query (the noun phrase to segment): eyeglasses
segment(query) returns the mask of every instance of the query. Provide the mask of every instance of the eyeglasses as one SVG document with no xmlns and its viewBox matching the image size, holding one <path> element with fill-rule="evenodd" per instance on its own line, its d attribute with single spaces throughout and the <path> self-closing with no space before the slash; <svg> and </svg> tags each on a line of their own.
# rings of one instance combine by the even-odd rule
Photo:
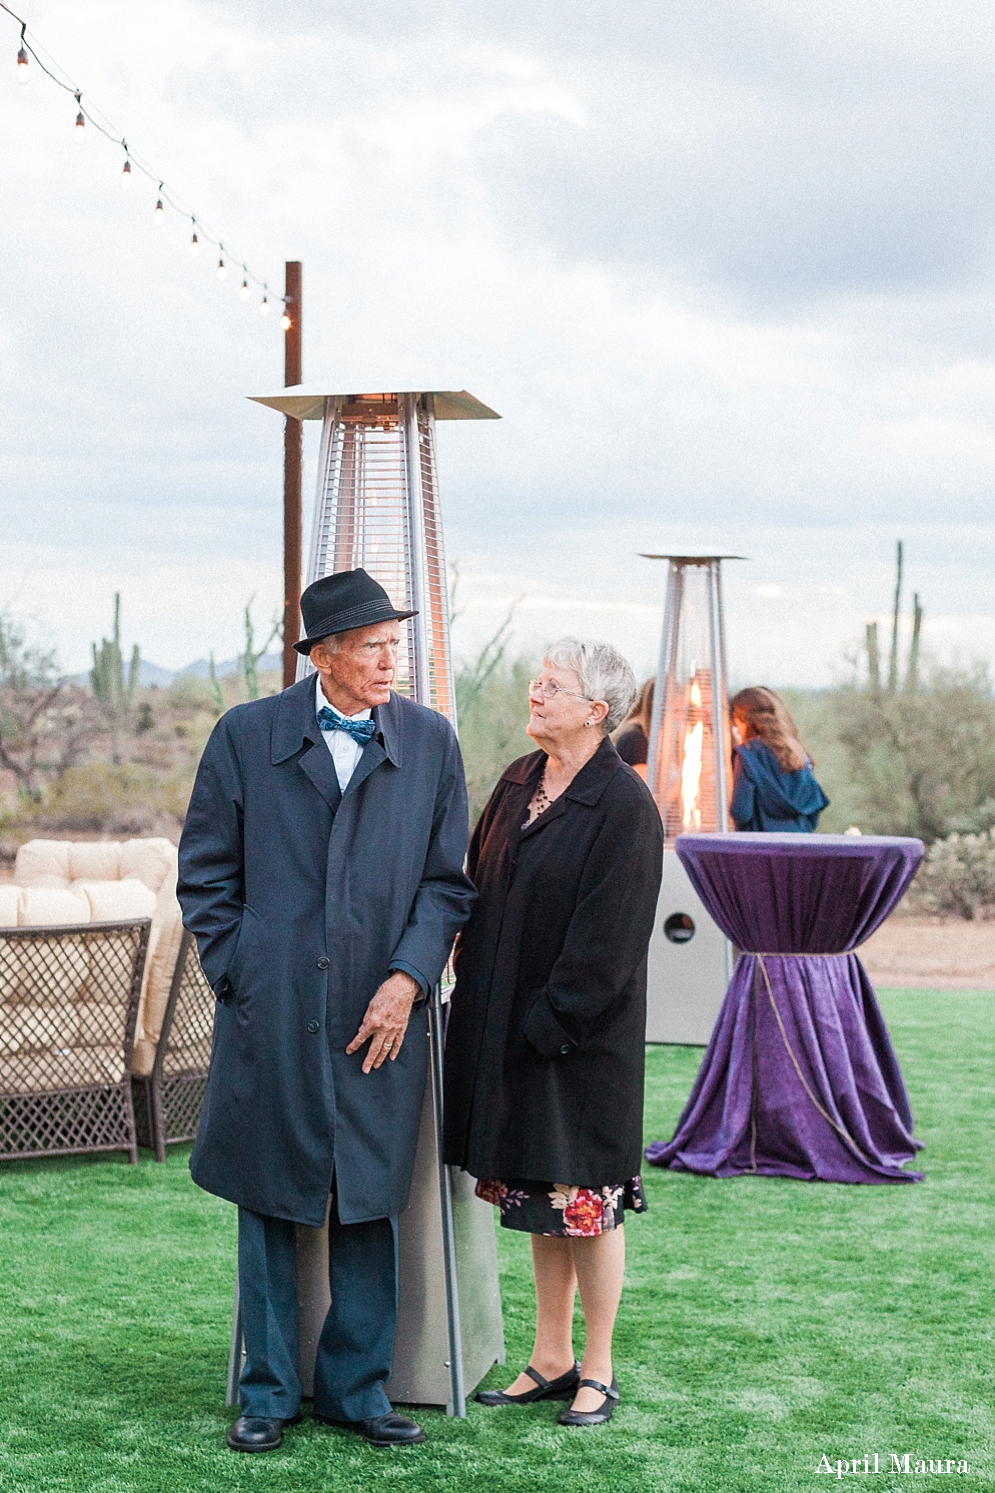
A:
<svg viewBox="0 0 995 1493">
<path fill-rule="evenodd" d="M 547 700 L 555 697 L 560 694 L 567 695 L 589 701 L 590 698 L 578 692 L 568 690 L 554 682 L 550 681 L 530 680 L 528 687 L 528 695 L 538 695 Z"/>
</svg>

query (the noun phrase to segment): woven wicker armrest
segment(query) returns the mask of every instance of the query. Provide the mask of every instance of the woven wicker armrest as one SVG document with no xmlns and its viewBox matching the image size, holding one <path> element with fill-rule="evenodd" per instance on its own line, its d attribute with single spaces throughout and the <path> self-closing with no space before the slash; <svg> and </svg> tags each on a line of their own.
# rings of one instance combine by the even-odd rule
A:
<svg viewBox="0 0 995 1493">
<path fill-rule="evenodd" d="M 0 1158 L 124 1149 L 137 1160 L 134 1117 L 128 1076 L 150 926 L 148 917 L 124 921 L 50 926 L 20 926 L 0 929 Z"/>
<path fill-rule="evenodd" d="M 146 1076 L 134 1075 L 133 1082 L 137 1100 L 139 1144 L 154 1147 L 158 1161 L 164 1161 L 166 1145 L 189 1141 L 195 1137 L 203 1101 L 210 1058 L 216 1000 L 200 964 L 194 935 L 184 930 L 151 1074 Z"/>
</svg>

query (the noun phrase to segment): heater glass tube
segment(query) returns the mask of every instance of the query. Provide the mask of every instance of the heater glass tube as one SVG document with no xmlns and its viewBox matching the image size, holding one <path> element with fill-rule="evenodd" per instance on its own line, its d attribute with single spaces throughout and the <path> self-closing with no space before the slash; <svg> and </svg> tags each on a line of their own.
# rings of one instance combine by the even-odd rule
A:
<svg viewBox="0 0 995 1493">
<path fill-rule="evenodd" d="M 719 690 L 720 712 L 725 709 L 725 680 L 713 678 L 713 630 L 716 618 L 709 591 L 707 565 L 671 564 L 668 581 L 667 631 L 661 651 L 661 673 L 656 686 L 663 700 L 652 788 L 662 815 L 666 836 L 727 828 L 719 822 L 717 781 L 724 744 L 721 735 L 717 741 L 714 729 L 713 692 Z"/>
</svg>

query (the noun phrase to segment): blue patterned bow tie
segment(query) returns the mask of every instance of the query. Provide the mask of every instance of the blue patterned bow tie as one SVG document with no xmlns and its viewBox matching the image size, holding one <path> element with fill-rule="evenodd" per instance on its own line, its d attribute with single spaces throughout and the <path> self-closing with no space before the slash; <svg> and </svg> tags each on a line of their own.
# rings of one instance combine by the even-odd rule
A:
<svg viewBox="0 0 995 1493">
<path fill-rule="evenodd" d="M 327 732 L 338 730 L 346 731 L 360 746 L 365 746 L 375 733 L 376 725 L 373 719 L 357 720 L 348 719 L 324 706 L 317 711 L 317 717 L 321 730 Z"/>
</svg>

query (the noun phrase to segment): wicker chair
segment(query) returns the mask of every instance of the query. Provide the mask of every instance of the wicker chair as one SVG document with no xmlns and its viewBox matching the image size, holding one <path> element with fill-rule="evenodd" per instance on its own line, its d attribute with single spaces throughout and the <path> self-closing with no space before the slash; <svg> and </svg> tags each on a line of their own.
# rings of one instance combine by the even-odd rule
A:
<svg viewBox="0 0 995 1493">
<path fill-rule="evenodd" d="M 154 1148 L 157 1161 L 164 1162 L 166 1145 L 194 1140 L 203 1101 L 212 1044 L 215 998 L 200 966 L 195 939 L 184 931 L 157 1045 L 155 1060 L 150 1074 L 133 1076 L 139 1144 Z"/>
<path fill-rule="evenodd" d="M 128 920 L 0 927 L 0 1159 L 124 1150 L 133 1164 L 137 1162 L 137 1140 L 130 1069 L 150 926 L 148 917 Z"/>
<path fill-rule="evenodd" d="M 194 940 L 183 932 L 176 894 L 176 849 L 161 838 L 122 842 L 29 841 L 19 849 L 15 869 L 15 886 L 0 890 L 0 925 L 5 895 L 63 899 L 70 895 L 87 897 L 92 917 L 125 916 L 117 907 L 151 916 L 151 930 L 132 1049 L 129 1058 L 139 1145 L 153 1148 L 159 1161 L 165 1161 L 165 1146 L 195 1137 L 207 1077 L 215 1004 L 214 996 L 200 968 Z"/>
</svg>

